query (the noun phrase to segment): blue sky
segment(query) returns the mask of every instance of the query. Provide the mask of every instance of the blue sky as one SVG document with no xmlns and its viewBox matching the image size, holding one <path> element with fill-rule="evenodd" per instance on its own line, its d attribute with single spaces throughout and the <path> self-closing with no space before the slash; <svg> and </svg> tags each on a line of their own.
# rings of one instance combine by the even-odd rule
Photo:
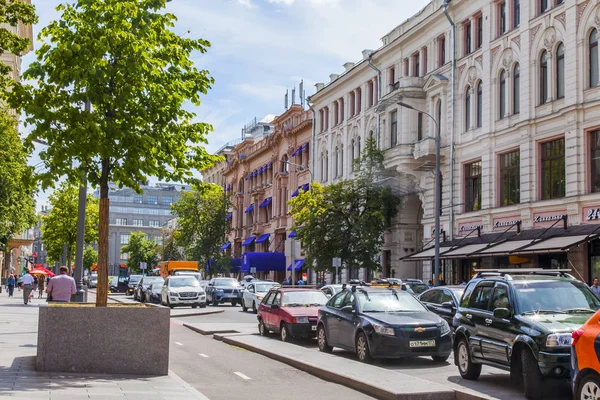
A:
<svg viewBox="0 0 600 400">
<path fill-rule="evenodd" d="M 175 28 L 177 32 L 209 40 L 212 45 L 207 54 L 196 54 L 194 60 L 199 68 L 208 69 L 216 81 L 200 107 L 194 110 L 199 119 L 213 125 L 215 131 L 209 135 L 209 151 L 215 151 L 224 144 L 240 137 L 241 128 L 255 117 L 260 119 L 269 114 L 280 114 L 284 109 L 284 97 L 286 90 L 296 86 L 303 78 L 307 95 L 314 93 L 314 83 L 327 82 L 330 73 L 342 73 L 344 62 L 361 60 L 362 49 L 378 49 L 382 36 L 425 6 L 430 0 L 173 0 L 168 5 L 168 11 L 174 13 L 179 20 Z M 32 0 L 40 17 L 39 24 L 33 28 L 36 37 L 42 27 L 61 16 L 54 10 L 63 0 Z M 23 59 L 23 71 L 36 56 L 31 52 Z M 38 207 L 46 201 L 47 193 L 38 195 Z M 30 162 L 35 165 L 40 161 L 34 154 Z"/>
</svg>

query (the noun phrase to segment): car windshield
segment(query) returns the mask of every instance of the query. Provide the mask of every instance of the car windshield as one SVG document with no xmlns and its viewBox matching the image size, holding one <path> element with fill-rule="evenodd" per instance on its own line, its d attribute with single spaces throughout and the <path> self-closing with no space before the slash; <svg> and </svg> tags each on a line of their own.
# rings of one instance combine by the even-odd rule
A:
<svg viewBox="0 0 600 400">
<path fill-rule="evenodd" d="M 426 284 L 416 283 L 411 283 L 406 285 L 411 291 L 418 295 L 429 289 L 427 285 Z"/>
<path fill-rule="evenodd" d="M 153 284 L 155 282 L 162 281 L 164 280 L 160 277 L 145 277 L 143 281 L 144 284 L 149 285 Z"/>
<path fill-rule="evenodd" d="M 224 279 L 215 279 L 214 284 L 214 286 L 219 286 L 236 287 L 240 286 L 239 283 L 236 279 L 232 278 L 228 278 Z"/>
<path fill-rule="evenodd" d="M 583 283 L 576 281 L 568 281 L 554 280 L 556 281 L 519 282 L 515 284 L 515 288 L 519 309 L 521 313 L 530 313 L 553 312 L 566 313 L 587 312 L 592 313 L 596 311 L 600 308 L 600 301 Z"/>
<path fill-rule="evenodd" d="M 319 291 L 292 291 L 290 292 L 284 292 L 282 299 L 282 306 L 286 307 L 303 306 L 321 306 L 325 304 L 329 300 L 323 292 Z"/>
<path fill-rule="evenodd" d="M 459 289 L 454 288 L 450 289 L 455 295 L 457 299 L 461 299 L 464 292 L 464 289 Z"/>
<path fill-rule="evenodd" d="M 129 282 L 130 284 L 139 282 L 142 278 L 142 276 L 140 275 L 131 275 L 129 279 Z"/>
<path fill-rule="evenodd" d="M 89 279 L 93 282 L 96 282 L 97 280 L 97 276 L 93 276 Z"/>
<path fill-rule="evenodd" d="M 161 289 L 164 283 L 164 281 L 157 281 L 152 284 L 151 287 L 153 291 L 157 291 L 157 292 L 161 291 Z"/>
<path fill-rule="evenodd" d="M 277 283 L 265 283 L 263 284 L 256 284 L 256 292 L 268 292 L 271 288 L 281 286 Z"/>
<path fill-rule="evenodd" d="M 413 296 L 393 291 L 387 291 L 383 292 L 357 292 L 359 305 L 362 312 L 403 312 L 426 311 L 423 305 L 413 297 Z"/>
<path fill-rule="evenodd" d="M 175 287 L 194 286 L 199 286 L 199 284 L 197 280 L 193 277 L 172 277 L 169 283 L 170 288 L 171 287 Z"/>
</svg>

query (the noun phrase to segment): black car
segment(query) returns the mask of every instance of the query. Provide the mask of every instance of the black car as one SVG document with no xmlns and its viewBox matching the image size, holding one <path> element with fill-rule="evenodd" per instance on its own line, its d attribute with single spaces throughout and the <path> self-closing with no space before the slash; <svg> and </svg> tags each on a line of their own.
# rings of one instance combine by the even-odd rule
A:
<svg viewBox="0 0 600 400">
<path fill-rule="evenodd" d="M 134 295 L 136 286 L 143 276 L 141 275 L 130 275 L 128 280 L 127 287 L 127 295 Z"/>
<path fill-rule="evenodd" d="M 161 304 L 161 293 L 162 287 L 165 281 L 161 279 L 160 281 L 153 281 L 147 289 L 145 293 L 145 301 L 149 303 L 156 304 Z"/>
<path fill-rule="evenodd" d="M 134 300 L 142 302 L 146 302 L 147 301 L 146 297 L 146 293 L 150 285 L 155 282 L 164 283 L 164 279 L 159 276 L 144 276 L 137 284 L 134 291 Z"/>
<path fill-rule="evenodd" d="M 600 302 L 585 284 L 568 275 L 566 270 L 536 270 L 501 270 L 481 272 L 469 282 L 461 299 L 454 321 L 455 334 L 454 347 L 455 362 L 462 377 L 466 379 L 478 379 L 483 364 L 509 371 L 514 382 L 522 384 L 527 398 L 536 399 L 541 397 L 545 379 L 570 379 L 570 350 L 573 332 L 586 322 L 600 307 Z"/>
<path fill-rule="evenodd" d="M 236 279 L 232 278 L 212 278 L 209 282 L 206 288 L 206 304 L 212 303 L 215 306 L 221 303 L 230 302 L 233 307 L 242 302 L 241 301 L 242 287 Z"/>
<path fill-rule="evenodd" d="M 319 349 L 324 352 L 331 352 L 334 347 L 339 347 L 356 353 L 359 360 L 363 362 L 371 362 L 373 358 L 397 358 L 415 356 L 429 356 L 439 362 L 446 361 L 452 350 L 452 342 L 449 325 L 441 318 L 428 310 L 410 294 L 394 288 L 379 288 L 352 286 L 346 288 L 334 296 L 319 311 L 319 318 L 317 328 L 317 338 Z"/>
<path fill-rule="evenodd" d="M 446 320 L 452 328 L 454 316 L 459 304 L 459 301 L 465 289 L 465 286 L 444 286 L 442 287 L 434 287 L 424 292 L 418 296 L 419 300 L 430 310 Z"/>
</svg>

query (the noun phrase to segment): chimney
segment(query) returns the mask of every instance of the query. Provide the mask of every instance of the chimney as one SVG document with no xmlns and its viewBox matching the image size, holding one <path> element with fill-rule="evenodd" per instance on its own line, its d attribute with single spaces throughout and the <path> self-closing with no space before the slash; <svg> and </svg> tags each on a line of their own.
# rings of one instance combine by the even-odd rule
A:
<svg viewBox="0 0 600 400">
<path fill-rule="evenodd" d="M 330 82 L 332 82 L 339 78 L 339 74 L 338 74 L 333 73 L 329 75 L 330 79 Z"/>
<path fill-rule="evenodd" d="M 325 85 L 323 85 L 325 84 L 320 82 L 315 84 L 316 90 L 317 92 L 323 89 Z"/>
<path fill-rule="evenodd" d="M 351 62 L 347 62 L 344 64 L 343 65 L 345 69 L 345 72 L 347 72 L 352 69 L 355 65 L 355 63 Z"/>
<path fill-rule="evenodd" d="M 364 60 L 368 59 L 371 54 L 375 52 L 372 50 L 366 49 L 362 51 L 363 60 Z"/>
</svg>

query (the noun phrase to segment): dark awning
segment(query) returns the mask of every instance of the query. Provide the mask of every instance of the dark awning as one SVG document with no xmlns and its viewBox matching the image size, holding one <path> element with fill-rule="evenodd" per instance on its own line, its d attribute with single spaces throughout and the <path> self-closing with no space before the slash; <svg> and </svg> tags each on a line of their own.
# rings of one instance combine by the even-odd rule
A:
<svg viewBox="0 0 600 400">
<path fill-rule="evenodd" d="M 560 236 L 538 241 L 535 242 L 525 247 L 512 252 L 513 255 L 522 254 L 524 255 L 529 254 L 550 253 L 555 252 L 567 252 L 572 248 L 591 240 L 597 239 L 599 236 L 597 233 L 592 235 L 561 236 Z"/>
<path fill-rule="evenodd" d="M 256 241 L 256 243 L 259 244 L 265 242 L 270 236 L 270 234 L 262 234 Z"/>
<path fill-rule="evenodd" d="M 253 211 L 254 209 L 254 204 L 251 204 L 245 211 L 245 213 L 248 213 Z"/>
<path fill-rule="evenodd" d="M 231 246 L 231 242 L 227 242 L 221 246 L 220 250 L 222 250 L 222 251 L 227 249 Z"/>
<path fill-rule="evenodd" d="M 288 236 L 288 238 L 295 238 L 297 236 L 297 232 L 296 231 L 292 231 Z"/>
<path fill-rule="evenodd" d="M 255 236 L 250 236 L 252 237 L 248 237 L 242 244 L 242 246 L 247 246 L 253 243 L 256 238 Z"/>
<path fill-rule="evenodd" d="M 486 243 L 481 243 L 477 244 L 470 244 L 462 246 L 446 252 L 439 257 L 442 259 L 467 258 L 469 258 L 469 256 L 473 256 L 477 257 L 477 252 L 487 247 L 489 245 Z"/>
<path fill-rule="evenodd" d="M 294 264 L 294 270 L 296 271 L 300 271 L 302 268 L 304 264 L 304 259 L 299 259 L 301 260 L 296 260 Z M 289 271 L 293 270 L 292 269 L 292 265 L 289 265 L 287 269 Z"/>
<path fill-rule="evenodd" d="M 255 267 L 255 272 L 278 271 L 285 271 L 285 253 L 261 252 L 247 252 L 243 254 L 241 273 L 249 273 Z"/>
<path fill-rule="evenodd" d="M 271 202 L 272 201 L 272 197 L 270 197 L 266 199 L 259 205 L 259 208 L 263 208 L 268 206 Z"/>
<path fill-rule="evenodd" d="M 228 213 L 226 217 L 226 221 L 229 221 L 232 217 L 232 213 Z"/>
<path fill-rule="evenodd" d="M 434 258 L 435 254 L 435 247 L 431 247 L 403 258 L 403 261 L 421 261 L 430 260 Z M 451 247 L 444 246 L 446 247 L 440 247 L 440 255 L 452 249 Z"/>
</svg>

